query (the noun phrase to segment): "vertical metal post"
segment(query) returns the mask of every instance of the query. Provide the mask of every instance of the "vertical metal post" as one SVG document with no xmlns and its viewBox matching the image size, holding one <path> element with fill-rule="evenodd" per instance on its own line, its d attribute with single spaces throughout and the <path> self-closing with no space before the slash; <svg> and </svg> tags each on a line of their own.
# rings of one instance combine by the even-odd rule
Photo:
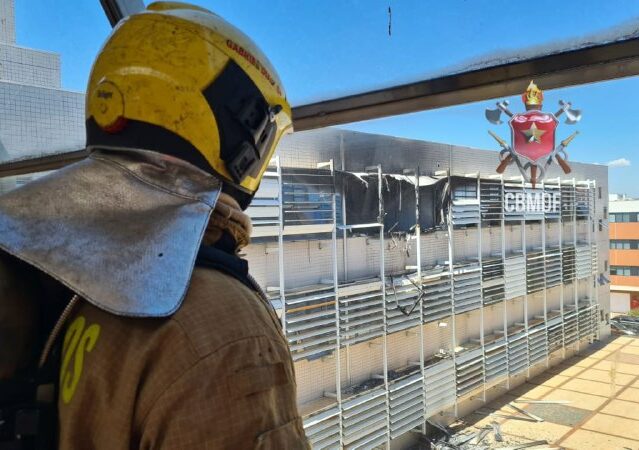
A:
<svg viewBox="0 0 639 450">
<path fill-rule="evenodd" d="M 593 307 L 593 301 L 594 291 L 593 286 L 596 281 L 596 277 L 592 270 L 593 264 L 592 239 L 594 224 L 593 216 L 594 212 L 594 204 L 595 194 L 591 188 L 592 180 L 587 180 L 588 204 L 588 243 L 590 254 L 590 272 L 591 274 L 589 278 L 589 306 Z M 591 317 L 590 315 L 589 322 L 592 322 L 592 311 L 590 311 Z M 592 335 L 589 336 L 589 341 L 592 342 Z"/>
<path fill-rule="evenodd" d="M 479 206 L 479 221 L 477 226 L 478 238 L 478 259 L 480 270 L 480 294 L 481 298 L 480 313 L 480 343 L 482 351 L 484 369 L 483 372 L 483 380 L 482 401 L 486 403 L 486 384 L 485 363 L 486 353 L 485 355 L 484 328 L 484 319 L 483 284 L 483 259 L 482 255 L 483 247 L 482 243 L 483 239 L 483 235 L 481 211 L 481 196 L 480 192 L 481 188 L 481 176 L 479 171 L 477 174 L 477 198 Z"/>
<path fill-rule="evenodd" d="M 341 384 L 341 343 L 340 320 L 339 295 L 338 267 L 337 262 L 337 237 L 336 196 L 335 175 L 333 159 L 330 159 L 330 166 L 331 176 L 333 180 L 332 211 L 332 229 L 331 233 L 332 251 L 332 260 L 333 282 L 335 301 L 335 317 L 336 339 L 335 351 L 336 389 L 336 399 L 339 412 L 339 422 L 340 444 L 343 442 L 342 415 L 341 411 L 342 407 Z M 343 197 L 341 202 L 344 203 Z"/>
<path fill-rule="evenodd" d="M 346 194 L 344 189 L 344 185 L 342 185 L 341 197 L 342 225 L 342 252 L 344 282 L 348 280 L 348 236 L 347 221 Z M 344 351 L 346 362 L 346 368 L 347 378 L 349 385 L 352 383 L 352 379 L 350 349 L 350 345 L 346 343 Z M 345 152 L 343 139 L 343 135 L 340 135 L 340 154 L 341 170 L 346 172 L 345 159 Z M 337 365 L 338 370 L 337 371 L 338 384 L 340 391 L 341 391 L 341 355 Z M 341 424 L 342 418 L 340 413 L 340 435 L 342 432 Z M 340 393 L 339 401 L 341 402 L 341 392 Z M 341 342 L 340 344 L 340 356 L 341 354 Z M 337 333 L 340 333 L 339 328 Z"/>
<path fill-rule="evenodd" d="M 456 343 L 456 314 L 454 290 L 454 265 L 453 261 L 454 257 L 454 228 L 452 220 L 452 215 L 453 191 L 451 175 L 451 168 L 448 171 L 448 185 L 450 201 L 447 216 L 449 265 L 451 293 L 451 335 L 451 343 L 452 349 L 451 349 L 454 372 L 454 381 L 455 389 L 456 391 L 456 354 L 455 350 L 457 346 Z M 456 392 L 455 391 L 454 413 L 454 417 L 458 417 L 458 404 Z"/>
<path fill-rule="evenodd" d="M 544 263 L 544 280 L 543 303 L 543 308 L 544 324 L 546 327 L 546 346 L 548 342 L 547 339 L 548 334 L 547 325 L 547 263 L 546 240 L 546 225 L 545 202 L 545 182 L 542 181 L 541 186 L 544 209 L 542 219 L 541 225 L 542 247 L 542 255 Z M 549 367 L 550 356 L 547 350 L 546 359 L 546 368 L 550 368 Z"/>
<path fill-rule="evenodd" d="M 596 317 L 600 318 L 599 308 L 600 310 L 599 301 L 599 293 L 598 278 L 597 274 L 599 273 L 599 231 L 595 227 L 595 239 L 597 252 L 596 253 L 596 258 L 594 278 L 593 289 L 594 287 L 594 296 L 593 300 L 597 313 Z M 596 219 L 597 203 L 597 189 L 596 180 L 593 180 L 593 186 L 592 191 L 593 199 L 592 203 L 593 213 L 593 218 L 594 226 L 597 227 L 598 223 Z M 600 338 L 600 322 L 597 318 L 595 338 L 598 339 Z"/>
<path fill-rule="evenodd" d="M 505 184 L 503 175 L 500 175 L 502 205 L 500 225 L 501 235 L 501 247 L 502 261 L 504 273 L 504 279 L 505 277 L 506 242 L 505 231 Z M 507 330 L 508 326 L 507 305 L 506 294 L 504 290 L 503 311 L 503 333 L 506 351 L 508 353 L 508 341 Z M 506 384 L 507 390 L 510 390 L 510 369 L 508 360 L 508 356 L 506 359 Z M 504 287 L 505 289 L 505 282 Z"/>
<path fill-rule="evenodd" d="M 528 291 L 527 268 L 527 240 L 526 235 L 527 217 L 526 208 L 524 208 L 522 224 L 522 247 L 524 259 L 526 266 L 525 274 L 524 275 L 525 279 L 524 308 L 524 329 L 526 336 L 526 344 L 528 347 Z M 529 348 L 526 349 L 527 357 L 527 378 L 530 378 L 530 361 Z M 526 181 L 522 176 L 522 190 L 525 199 L 527 190 Z"/>
<path fill-rule="evenodd" d="M 347 235 L 348 231 L 346 227 L 347 220 L 346 215 L 347 212 L 346 207 L 346 202 L 344 186 L 342 184 L 341 199 L 342 199 L 341 204 L 342 220 L 343 224 L 342 235 L 343 243 L 342 241 L 343 259 L 343 269 L 344 281 L 348 280 L 348 254 Z M 345 152 L 343 139 L 343 135 L 340 134 L 340 148 L 341 170 L 344 171 L 346 170 L 345 165 Z"/>
<path fill-rule="evenodd" d="M 386 399 L 386 419 L 387 435 L 386 448 L 390 448 L 390 404 L 389 393 L 388 370 L 387 339 L 388 332 L 386 316 L 387 316 L 386 307 L 385 263 L 384 220 L 385 213 L 383 199 L 383 189 L 382 185 L 383 181 L 381 165 L 377 165 L 378 185 L 379 234 L 380 248 L 380 274 L 382 294 L 382 302 L 384 307 L 383 322 L 384 333 L 382 337 L 383 359 L 383 374 Z"/>
<path fill-rule="evenodd" d="M 577 340 L 576 342 L 577 352 L 581 351 L 580 350 L 579 327 L 578 287 L 578 281 L 576 272 L 577 256 L 577 208 L 576 201 L 577 197 L 576 184 L 576 180 L 574 177 L 572 180 L 573 195 L 574 195 L 572 216 L 573 234 L 573 243 L 575 250 L 575 277 L 573 281 L 573 302 L 575 307 L 576 315 Z"/>
<path fill-rule="evenodd" d="M 563 263 L 564 255 L 563 251 L 564 247 L 563 234 L 564 234 L 563 225 L 563 212 L 564 206 L 562 201 L 560 206 L 559 223 L 559 243 L 562 259 L 561 279 L 560 298 L 561 327 L 562 332 L 561 336 L 562 342 L 562 360 L 565 360 L 566 356 L 565 332 L 564 315 L 564 296 L 565 284 L 563 270 Z M 563 188 L 563 184 L 560 177 L 558 177 L 559 188 L 560 192 L 560 198 L 564 196 L 562 194 Z"/>
<path fill-rule="evenodd" d="M 416 218 L 415 230 L 416 246 L 416 258 L 418 285 L 420 289 L 419 295 L 422 295 L 423 284 L 422 273 L 421 246 L 420 204 L 419 200 L 420 196 L 420 170 L 418 165 L 415 171 L 415 186 L 416 206 L 415 210 Z M 425 391 L 425 385 L 426 381 L 425 376 L 424 338 L 425 340 L 424 331 L 423 317 L 424 309 L 424 299 L 423 296 L 419 306 L 420 322 L 420 356 L 419 360 L 420 364 L 420 369 L 422 377 L 422 393 L 424 404 L 426 404 Z M 421 426 L 422 433 L 426 434 L 426 423 L 424 419 Z"/>
<path fill-rule="evenodd" d="M 283 332 L 286 336 L 286 295 L 285 284 L 284 261 L 284 247 L 283 232 L 284 228 L 283 217 L 283 190 L 282 173 L 279 155 L 274 158 L 275 159 L 278 187 L 278 210 L 279 214 L 278 221 L 278 256 L 279 278 L 279 291 L 282 304 L 282 312 L 281 319 Z"/>
</svg>

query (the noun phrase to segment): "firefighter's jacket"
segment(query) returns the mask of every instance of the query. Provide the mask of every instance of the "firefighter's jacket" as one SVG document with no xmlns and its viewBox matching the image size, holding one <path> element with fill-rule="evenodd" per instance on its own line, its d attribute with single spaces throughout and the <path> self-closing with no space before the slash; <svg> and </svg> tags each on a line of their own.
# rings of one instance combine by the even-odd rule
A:
<svg viewBox="0 0 639 450">
<path fill-rule="evenodd" d="M 76 269 L 70 262 L 60 270 L 33 252 L 23 251 L 9 239 L 0 239 L 2 249 L 20 259 L 36 266 L 79 295 L 66 316 L 60 336 L 62 346 L 58 401 L 60 449 L 252 449 L 308 449 L 296 403 L 296 387 L 292 360 L 276 314 L 263 295 L 227 273 L 204 267 L 194 267 L 180 305 L 171 305 L 175 298 L 165 298 L 158 302 L 169 314 L 156 314 L 147 297 L 140 308 L 131 297 L 125 302 L 107 300 L 103 306 L 98 292 L 83 281 L 90 273 L 74 278 L 67 275 Z M 191 219 L 185 228 L 201 235 L 195 242 L 213 245 L 223 236 L 232 238 L 239 248 L 248 242 L 251 222 L 231 198 L 221 194 L 211 205 L 203 230 L 198 231 L 200 220 Z M 115 273 L 126 282 L 125 268 L 114 268 Z M 113 284 L 113 291 L 122 292 L 127 288 Z M 181 276 L 168 271 L 162 275 L 167 278 Z M 167 286 L 169 292 L 179 292 L 179 287 Z M 14 214 L 5 204 L 4 215 Z M 121 249 L 124 263 L 127 258 L 126 249 Z M 185 259 L 194 260 L 192 251 Z M 3 317 L 0 307 L 0 330 Z M 0 197 L 0 217 L 3 212 Z"/>
</svg>

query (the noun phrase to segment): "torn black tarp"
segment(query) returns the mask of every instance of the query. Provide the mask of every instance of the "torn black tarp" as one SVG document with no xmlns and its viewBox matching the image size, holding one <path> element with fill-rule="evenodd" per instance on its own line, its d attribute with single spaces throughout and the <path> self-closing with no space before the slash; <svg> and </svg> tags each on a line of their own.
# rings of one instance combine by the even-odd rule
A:
<svg viewBox="0 0 639 450">
<path fill-rule="evenodd" d="M 368 224 L 376 224 L 383 220 L 385 232 L 409 233 L 413 231 L 416 223 L 416 201 L 415 176 L 383 174 L 381 178 L 381 185 L 382 200 L 380 205 L 379 190 L 379 176 L 375 173 L 354 173 L 336 171 L 337 191 L 345 202 L 345 218 L 340 212 L 341 224 L 348 226 L 358 226 Z M 439 228 L 444 223 L 442 211 L 442 202 L 445 197 L 444 192 L 447 178 L 434 178 L 426 176 L 419 176 L 419 221 L 423 232 Z M 380 207 L 382 214 L 380 218 Z"/>
</svg>

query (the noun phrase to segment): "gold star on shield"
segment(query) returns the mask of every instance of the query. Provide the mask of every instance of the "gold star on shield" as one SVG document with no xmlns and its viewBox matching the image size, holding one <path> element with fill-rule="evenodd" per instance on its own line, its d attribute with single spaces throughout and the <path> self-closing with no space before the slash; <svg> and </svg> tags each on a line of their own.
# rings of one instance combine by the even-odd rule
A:
<svg viewBox="0 0 639 450">
<path fill-rule="evenodd" d="M 526 137 L 528 142 L 530 143 L 535 142 L 540 144 L 541 142 L 541 138 L 546 131 L 544 130 L 539 130 L 534 122 L 533 122 L 531 126 L 528 130 L 524 130 L 522 131 L 523 133 Z"/>
</svg>

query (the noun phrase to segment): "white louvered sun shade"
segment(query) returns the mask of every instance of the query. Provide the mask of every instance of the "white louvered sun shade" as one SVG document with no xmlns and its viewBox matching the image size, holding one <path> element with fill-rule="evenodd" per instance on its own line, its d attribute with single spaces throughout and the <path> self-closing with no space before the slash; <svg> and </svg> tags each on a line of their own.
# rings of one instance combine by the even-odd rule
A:
<svg viewBox="0 0 639 450">
<path fill-rule="evenodd" d="M 543 251 L 539 249 L 533 251 L 529 251 L 526 255 L 526 270 L 527 292 L 529 294 L 544 290 L 545 288 L 546 277 L 545 272 L 545 260 Z"/>
<path fill-rule="evenodd" d="M 577 342 L 579 338 L 578 333 L 578 323 L 577 312 L 575 309 L 574 305 L 570 306 L 566 305 L 564 308 L 563 318 L 564 332 L 564 345 L 568 346 Z"/>
<path fill-rule="evenodd" d="M 578 310 L 578 331 L 579 339 L 591 338 L 594 337 L 596 329 L 596 322 L 592 319 L 596 318 L 596 309 L 595 305 L 591 304 L 589 298 L 585 298 L 579 301 Z"/>
<path fill-rule="evenodd" d="M 467 343 L 461 347 L 456 355 L 456 393 L 458 397 L 462 397 L 472 393 L 478 389 L 483 387 L 484 379 L 484 364 L 483 351 L 480 345 Z"/>
<path fill-rule="evenodd" d="M 382 285 L 380 279 L 369 279 L 340 285 L 338 291 L 340 319 L 339 324 L 341 339 L 341 345 L 350 345 L 365 341 L 371 340 L 384 334 L 384 311 Z"/>
<path fill-rule="evenodd" d="M 583 279 L 588 277 L 592 275 L 593 258 L 591 252 L 591 246 L 587 243 L 578 243 L 575 250 L 576 256 L 576 279 Z"/>
<path fill-rule="evenodd" d="M 515 375 L 520 373 L 527 369 L 528 365 L 528 349 L 527 334 L 523 326 L 519 325 L 516 325 L 508 329 L 508 357 L 509 375 Z"/>
<path fill-rule="evenodd" d="M 482 304 L 481 275 L 481 266 L 477 263 L 472 262 L 470 263 L 463 263 L 455 265 L 453 273 L 453 300 L 456 314 L 470 311 L 476 309 L 481 308 Z"/>
<path fill-rule="evenodd" d="M 333 209 L 334 181 L 331 171 L 326 169 L 281 168 L 283 221 L 284 235 L 326 232 L 330 231 L 334 228 Z"/>
<path fill-rule="evenodd" d="M 481 180 L 480 191 L 480 202 L 481 216 L 482 220 L 485 224 L 489 224 L 499 222 L 503 216 L 503 208 L 504 206 L 502 194 L 502 185 L 501 180 Z"/>
<path fill-rule="evenodd" d="M 503 336 L 503 334 L 496 334 L 485 337 L 485 376 L 487 385 L 492 385 L 504 379 L 508 376 L 508 359 L 506 339 Z"/>
<path fill-rule="evenodd" d="M 388 433 L 387 424 L 388 405 L 386 392 L 382 386 L 370 389 L 350 397 L 344 393 L 342 397 L 348 397 L 342 401 L 342 420 L 343 446 L 347 449 L 369 449 L 386 442 Z"/>
<path fill-rule="evenodd" d="M 449 272 L 438 269 L 433 269 L 429 271 L 422 272 L 423 283 L 422 287 L 424 294 L 423 300 L 424 304 L 423 311 L 423 322 L 428 323 L 448 317 L 452 315 L 452 290 L 451 279 Z"/>
<path fill-rule="evenodd" d="M 504 263 L 500 255 L 482 259 L 482 278 L 483 300 L 483 304 L 488 305 L 503 301 L 505 297 L 505 288 Z"/>
<path fill-rule="evenodd" d="M 264 175 L 259 188 L 246 212 L 251 218 L 253 228 L 252 233 L 252 238 L 257 238 L 269 236 L 278 236 L 280 228 L 280 184 L 279 169 L 277 161 L 272 161 Z"/>
<path fill-rule="evenodd" d="M 591 212 L 594 208 L 594 198 L 593 191 L 588 183 L 581 183 L 576 186 L 575 191 L 575 200 L 576 216 L 578 220 L 586 220 L 590 217 Z"/>
<path fill-rule="evenodd" d="M 337 333 L 335 305 L 335 295 L 332 286 L 318 285 L 300 289 L 287 291 L 285 297 L 286 334 L 294 360 L 322 355 L 327 352 L 332 352 L 335 348 Z"/>
<path fill-rule="evenodd" d="M 512 299 L 526 294 L 526 260 L 523 254 L 512 254 L 514 255 L 507 256 L 504 263 L 505 283 L 505 293 L 506 299 Z"/>
<path fill-rule="evenodd" d="M 413 429 L 422 425 L 424 417 L 424 410 L 425 406 L 424 397 L 424 380 L 421 372 L 418 366 L 405 371 L 400 371 L 389 374 L 390 438 L 394 439 Z"/>
<path fill-rule="evenodd" d="M 480 206 L 480 202 L 477 193 L 477 179 L 464 179 L 453 183 L 451 214 L 452 224 L 455 226 L 460 226 L 477 224 L 481 221 Z"/>
<path fill-rule="evenodd" d="M 569 221 L 574 220 L 576 213 L 576 205 L 575 188 L 572 184 L 564 183 L 561 187 L 561 219 L 564 221 Z"/>
<path fill-rule="evenodd" d="M 340 444 L 340 413 L 339 408 L 335 406 L 329 409 L 320 411 L 304 418 L 304 427 L 305 433 L 313 449 L 321 450 L 322 449 L 332 449 L 339 448 Z"/>
<path fill-rule="evenodd" d="M 563 348 L 563 322 L 560 310 L 549 311 L 547 322 L 548 346 L 548 352 L 552 353 Z"/>
<path fill-rule="evenodd" d="M 528 337 L 528 344 L 529 362 L 530 366 L 540 362 L 545 361 L 548 356 L 548 347 L 547 328 L 544 320 L 544 316 L 537 316 L 534 320 L 529 322 Z"/>
<path fill-rule="evenodd" d="M 442 359 L 435 357 L 425 363 L 424 375 L 426 394 L 426 417 L 430 417 L 454 405 L 456 397 L 455 368 L 452 359 Z"/>
<path fill-rule="evenodd" d="M 576 257 L 575 246 L 571 244 L 564 244 L 562 247 L 562 275 L 564 284 L 570 283 L 575 280 L 576 276 Z"/>
<path fill-rule="evenodd" d="M 545 260 L 546 282 L 546 288 L 549 288 L 561 285 L 562 281 L 562 258 L 561 249 L 558 247 L 548 247 L 546 250 Z"/>
</svg>

